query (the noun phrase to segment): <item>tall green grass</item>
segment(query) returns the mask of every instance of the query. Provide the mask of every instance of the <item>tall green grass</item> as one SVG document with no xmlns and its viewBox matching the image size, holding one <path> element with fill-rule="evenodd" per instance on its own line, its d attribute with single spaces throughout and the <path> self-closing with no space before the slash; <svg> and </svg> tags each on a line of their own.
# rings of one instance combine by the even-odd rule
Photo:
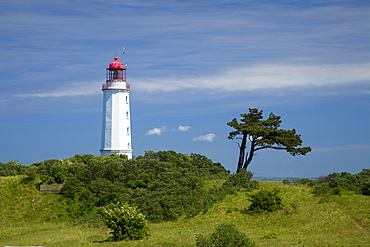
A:
<svg viewBox="0 0 370 247">
<path fill-rule="evenodd" d="M 104 242 L 109 236 L 109 229 L 77 226 L 65 217 L 65 205 L 59 199 L 59 195 L 41 193 L 35 189 L 19 183 L 20 178 L 12 178 L 0 178 L 0 208 L 1 212 L 0 241 L 0 246 L 23 245 L 64 246 L 195 246 L 196 234 L 210 234 L 218 224 L 224 222 L 231 222 L 236 224 L 240 231 L 244 232 L 256 242 L 258 246 L 370 246 L 370 197 L 351 193 L 344 193 L 340 196 L 332 196 L 324 198 L 314 196 L 310 191 L 310 187 L 280 184 L 262 183 L 262 186 L 276 186 L 281 187 L 283 201 L 285 205 L 284 209 L 273 213 L 253 215 L 244 214 L 240 212 L 250 204 L 248 200 L 249 195 L 254 192 L 241 191 L 233 195 L 229 195 L 222 201 L 215 204 L 208 212 L 189 219 L 182 218 L 177 221 L 154 224 L 149 224 L 150 238 L 138 241 Z"/>
</svg>

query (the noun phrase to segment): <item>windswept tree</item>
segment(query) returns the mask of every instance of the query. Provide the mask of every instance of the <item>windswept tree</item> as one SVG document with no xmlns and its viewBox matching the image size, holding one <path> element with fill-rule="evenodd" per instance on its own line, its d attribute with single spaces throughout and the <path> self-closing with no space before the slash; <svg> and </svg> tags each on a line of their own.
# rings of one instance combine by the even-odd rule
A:
<svg viewBox="0 0 370 247">
<path fill-rule="evenodd" d="M 240 149 L 237 169 L 237 173 L 241 168 L 246 169 L 251 162 L 257 150 L 267 149 L 284 150 L 294 156 L 299 155 L 305 155 L 311 151 L 311 147 L 299 147 L 302 143 L 301 136 L 297 134 L 295 129 L 289 130 L 279 129 L 281 122 L 281 117 L 271 113 L 267 119 L 263 120 L 263 111 L 255 108 L 249 108 L 249 113 L 245 114 L 240 114 L 241 118 L 239 123 L 236 118 L 226 124 L 235 129 L 229 133 L 228 139 L 232 140 L 235 139 L 241 139 L 241 143 L 238 143 Z M 246 153 L 246 149 L 250 150 Z"/>
</svg>

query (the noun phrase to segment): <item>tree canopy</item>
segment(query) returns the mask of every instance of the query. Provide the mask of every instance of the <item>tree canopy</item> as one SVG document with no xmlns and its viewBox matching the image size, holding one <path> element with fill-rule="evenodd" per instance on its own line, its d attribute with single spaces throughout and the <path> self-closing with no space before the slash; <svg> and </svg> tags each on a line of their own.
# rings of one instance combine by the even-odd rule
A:
<svg viewBox="0 0 370 247">
<path fill-rule="evenodd" d="M 137 208 L 151 222 L 157 222 L 175 220 L 181 217 L 192 217 L 200 213 L 205 212 L 215 203 L 223 199 L 227 194 L 231 194 L 241 189 L 251 190 L 258 188 L 258 182 L 251 180 L 253 174 L 247 171 L 230 175 L 220 163 L 214 163 L 211 159 L 199 154 L 185 155 L 171 150 L 155 152 L 147 150 L 144 155 L 128 160 L 126 155 L 111 154 L 105 157 L 89 154 L 79 155 L 63 160 L 53 159 L 35 163 L 28 166 L 24 166 L 12 161 L 7 164 L 0 163 L 0 175 L 25 175 L 21 183 L 29 183 L 37 186 L 55 184 L 64 185 L 60 191 L 60 199 L 68 205 L 67 212 L 72 219 L 79 219 L 94 217 L 98 209 L 112 204 L 125 203 Z M 218 180 L 226 180 L 220 185 Z"/>
<path fill-rule="evenodd" d="M 284 150 L 294 156 L 299 155 L 305 155 L 311 151 L 311 147 L 298 147 L 302 145 L 301 135 L 297 134 L 295 129 L 289 130 L 279 129 L 280 125 L 282 122 L 281 117 L 270 113 L 267 119 L 263 120 L 263 111 L 255 108 L 249 108 L 249 113 L 244 114 L 240 114 L 241 118 L 239 123 L 236 118 L 226 124 L 235 129 L 229 133 L 228 139 L 241 139 L 241 143 L 239 145 L 239 157 L 238 161 L 237 172 L 241 169 L 246 169 L 251 162 L 256 151 L 266 149 Z M 248 153 L 246 153 L 246 148 L 250 149 Z"/>
</svg>

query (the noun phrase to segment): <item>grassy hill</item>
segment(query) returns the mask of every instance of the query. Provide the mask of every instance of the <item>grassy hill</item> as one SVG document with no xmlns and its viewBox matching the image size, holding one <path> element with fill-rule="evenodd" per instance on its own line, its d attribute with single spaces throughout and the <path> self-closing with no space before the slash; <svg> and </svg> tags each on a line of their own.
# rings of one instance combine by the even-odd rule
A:
<svg viewBox="0 0 370 247">
<path fill-rule="evenodd" d="M 348 192 L 338 196 L 315 197 L 310 191 L 310 187 L 270 183 L 261 183 L 262 186 L 276 186 L 281 187 L 283 200 L 285 205 L 285 209 L 273 213 L 256 215 L 243 214 L 239 211 L 249 206 L 248 197 L 252 192 L 241 191 L 236 194 L 226 196 L 224 200 L 215 204 L 208 212 L 189 219 L 182 218 L 173 222 L 158 223 L 149 225 L 150 235 L 148 239 L 138 241 L 104 242 L 109 236 L 109 229 L 102 227 L 91 227 L 73 224 L 66 214 L 67 207 L 59 195 L 39 192 L 33 185 L 20 183 L 22 177 L 0 177 L 0 246 L 19 246 L 23 245 L 50 246 L 195 246 L 195 238 L 197 234 L 207 234 L 212 232 L 217 224 L 224 222 L 233 222 L 244 232 L 256 242 L 258 246 L 370 246 L 370 197 Z"/>
</svg>

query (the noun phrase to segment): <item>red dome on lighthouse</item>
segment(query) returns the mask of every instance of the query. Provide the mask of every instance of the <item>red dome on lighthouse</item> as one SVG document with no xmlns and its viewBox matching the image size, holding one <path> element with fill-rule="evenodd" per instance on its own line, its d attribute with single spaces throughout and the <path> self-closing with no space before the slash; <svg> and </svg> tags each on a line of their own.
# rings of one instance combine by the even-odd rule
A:
<svg viewBox="0 0 370 247">
<path fill-rule="evenodd" d="M 114 61 L 109 64 L 109 68 L 106 69 L 125 69 L 124 65 L 119 61 L 118 62 L 118 57 L 114 57 Z"/>
<path fill-rule="evenodd" d="M 110 63 L 108 68 L 106 68 L 106 82 L 111 81 L 125 81 L 126 79 L 126 69 L 123 63 L 121 63 L 118 59 L 118 57 L 114 57 L 114 61 Z"/>
</svg>

